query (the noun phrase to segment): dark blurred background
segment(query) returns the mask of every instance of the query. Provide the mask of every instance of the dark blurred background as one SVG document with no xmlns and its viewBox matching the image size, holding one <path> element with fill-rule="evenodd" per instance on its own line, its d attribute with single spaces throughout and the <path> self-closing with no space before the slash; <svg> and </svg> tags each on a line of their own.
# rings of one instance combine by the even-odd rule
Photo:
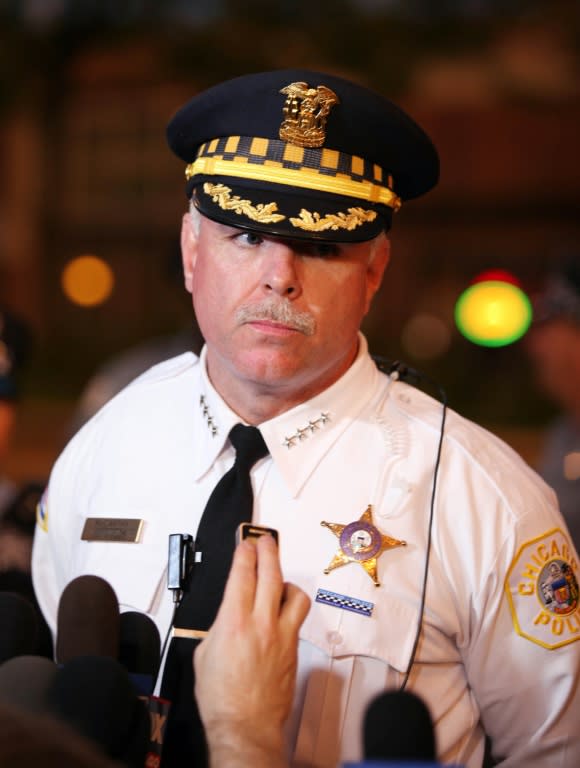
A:
<svg viewBox="0 0 580 768">
<path fill-rule="evenodd" d="M 34 329 L 34 352 L 25 373 L 14 446 L 5 469 L 17 479 L 44 476 L 62 446 L 77 399 L 90 375 L 111 356 L 154 335 L 175 332 L 191 321 L 189 298 L 176 284 L 176 239 L 185 205 L 182 164 L 165 147 L 164 128 L 173 111 L 196 92 L 223 79 L 258 70 L 296 66 L 332 71 L 377 89 L 403 106 L 431 135 L 441 154 L 441 185 L 424 199 L 402 207 L 392 231 L 392 264 L 365 329 L 373 352 L 406 360 L 438 381 L 447 391 L 451 406 L 503 436 L 532 464 L 553 409 L 531 382 L 523 341 L 496 350 L 477 347 L 461 337 L 453 322 L 454 301 L 477 273 L 493 267 L 512 271 L 531 293 L 554 266 L 578 255 L 580 176 L 579 10 L 577 2 L 470 0 L 208 0 L 2 0 L 0 10 L 0 305 L 21 315 Z M 99 304 L 81 305 L 66 296 L 63 272 L 73 259 L 86 254 L 101 258 L 110 269 L 111 290 Z"/>
</svg>

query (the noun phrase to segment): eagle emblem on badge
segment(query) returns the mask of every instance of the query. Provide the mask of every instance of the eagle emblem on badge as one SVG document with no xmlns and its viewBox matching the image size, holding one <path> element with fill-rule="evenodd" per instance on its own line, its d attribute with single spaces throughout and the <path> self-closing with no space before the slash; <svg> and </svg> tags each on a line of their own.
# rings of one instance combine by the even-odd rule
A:
<svg viewBox="0 0 580 768">
<path fill-rule="evenodd" d="M 304 82 L 293 82 L 279 91 L 287 97 L 283 107 L 284 118 L 279 130 L 280 139 L 301 147 L 321 147 L 325 140 L 326 119 L 332 107 L 339 102 L 337 95 L 328 87 L 320 85 L 315 88 L 310 87 Z"/>
<path fill-rule="evenodd" d="M 569 563 L 560 558 L 555 558 L 543 567 L 538 578 L 538 591 L 540 599 L 545 608 L 555 614 L 564 615 L 572 614 L 577 607 L 579 593 L 577 580 Z"/>
</svg>

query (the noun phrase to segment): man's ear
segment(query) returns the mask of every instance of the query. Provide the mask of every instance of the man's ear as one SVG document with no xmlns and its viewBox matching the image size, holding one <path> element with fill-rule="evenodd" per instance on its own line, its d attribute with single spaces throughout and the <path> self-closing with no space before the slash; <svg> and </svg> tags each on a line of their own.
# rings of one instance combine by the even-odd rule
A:
<svg viewBox="0 0 580 768">
<path fill-rule="evenodd" d="M 390 259 L 390 242 L 386 235 L 379 237 L 374 246 L 374 252 L 370 258 L 367 268 L 367 281 L 365 314 L 369 311 L 372 300 L 382 282 L 383 276 Z"/>
<path fill-rule="evenodd" d="M 197 254 L 197 241 L 198 237 L 189 213 L 185 213 L 182 218 L 181 237 L 181 247 L 183 270 L 185 287 L 188 292 L 192 294 L 193 286 L 193 276 Z"/>
</svg>

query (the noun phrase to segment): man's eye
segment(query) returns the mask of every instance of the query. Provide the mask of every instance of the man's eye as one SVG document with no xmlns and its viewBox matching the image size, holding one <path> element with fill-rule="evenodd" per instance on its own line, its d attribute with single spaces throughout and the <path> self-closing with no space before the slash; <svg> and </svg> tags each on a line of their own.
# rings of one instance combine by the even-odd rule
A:
<svg viewBox="0 0 580 768">
<path fill-rule="evenodd" d="M 263 239 L 258 233 L 250 231 L 245 232 L 240 232 L 235 238 L 244 244 L 251 245 L 258 245 L 262 243 Z"/>
<path fill-rule="evenodd" d="M 323 243 L 316 245 L 314 249 L 316 254 L 320 257 L 332 257 L 338 255 L 340 249 L 336 245 L 328 243 Z"/>
</svg>

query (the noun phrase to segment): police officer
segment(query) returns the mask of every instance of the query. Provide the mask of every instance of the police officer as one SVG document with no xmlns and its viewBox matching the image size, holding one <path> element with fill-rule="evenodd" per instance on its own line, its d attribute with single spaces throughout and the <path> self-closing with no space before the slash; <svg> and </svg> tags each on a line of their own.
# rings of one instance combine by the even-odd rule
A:
<svg viewBox="0 0 580 768">
<path fill-rule="evenodd" d="M 435 720 L 439 759 L 473 768 L 482 764 L 486 732 L 496 759 L 506 766 L 576 765 L 580 760 L 580 741 L 577 728 L 580 619 L 577 578 L 578 560 L 550 489 L 501 441 L 451 411 L 445 421 L 442 405 L 401 380 L 405 369 L 378 370 L 359 329 L 389 262 L 389 232 L 395 212 L 409 200 L 429 191 L 438 180 L 438 156 L 430 140 L 413 120 L 386 99 L 354 83 L 321 72 L 282 70 L 243 76 L 210 89 L 188 102 L 168 124 L 169 145 L 185 164 L 189 210 L 183 217 L 181 240 L 185 281 L 206 343 L 199 357 L 188 353 L 154 367 L 105 406 L 73 439 L 55 465 L 34 540 L 33 573 L 40 603 L 53 629 L 61 591 L 74 576 L 91 572 L 110 580 L 124 609 L 148 612 L 164 635 L 173 624 L 173 600 L 164 588 L 167 536 L 178 531 L 197 538 L 221 524 L 219 512 L 209 522 L 203 511 L 215 486 L 234 465 L 233 426 L 256 426 L 268 450 L 250 469 L 254 524 L 277 529 L 283 576 L 303 589 L 313 604 L 301 630 L 296 695 L 286 726 L 286 748 L 292 765 L 326 767 L 361 758 L 361 724 L 368 701 L 386 688 L 407 688 L 425 699 Z M 202 546 L 192 581 L 215 565 Z M 182 763 L 186 765 L 193 748 L 182 731 Z M 553 578 L 554 562 L 567 579 Z"/>
</svg>

